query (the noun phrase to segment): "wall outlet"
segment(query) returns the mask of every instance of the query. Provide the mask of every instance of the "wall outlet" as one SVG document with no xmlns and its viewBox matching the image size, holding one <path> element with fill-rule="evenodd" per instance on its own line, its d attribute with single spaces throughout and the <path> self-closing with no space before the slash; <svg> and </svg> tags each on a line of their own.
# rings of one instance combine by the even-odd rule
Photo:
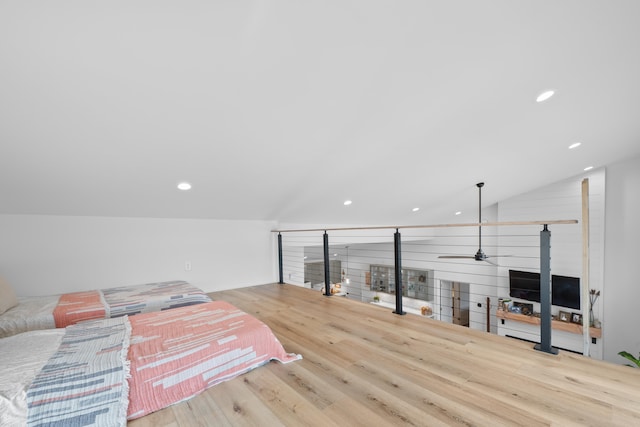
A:
<svg viewBox="0 0 640 427">
<path fill-rule="evenodd" d="M 190 261 L 186 261 L 185 264 L 184 269 L 185 267 L 185 271 L 191 271 L 192 267 L 191 263 Z"/>
</svg>

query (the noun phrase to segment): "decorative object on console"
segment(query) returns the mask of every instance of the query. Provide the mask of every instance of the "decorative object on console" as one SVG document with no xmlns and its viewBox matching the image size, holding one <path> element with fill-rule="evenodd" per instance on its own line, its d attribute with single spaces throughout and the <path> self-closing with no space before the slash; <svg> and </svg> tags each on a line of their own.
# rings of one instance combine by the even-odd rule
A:
<svg viewBox="0 0 640 427">
<path fill-rule="evenodd" d="M 564 322 L 570 322 L 571 318 L 571 313 L 563 311 L 559 311 L 558 320 Z"/>
<path fill-rule="evenodd" d="M 574 323 L 578 324 L 582 324 L 582 315 L 578 313 L 573 313 L 571 318 L 571 322 Z"/>
<path fill-rule="evenodd" d="M 532 315 L 533 313 L 533 304 L 529 303 L 516 302 L 512 302 L 514 307 L 519 307 L 519 309 L 518 313 L 525 315 Z"/>
</svg>

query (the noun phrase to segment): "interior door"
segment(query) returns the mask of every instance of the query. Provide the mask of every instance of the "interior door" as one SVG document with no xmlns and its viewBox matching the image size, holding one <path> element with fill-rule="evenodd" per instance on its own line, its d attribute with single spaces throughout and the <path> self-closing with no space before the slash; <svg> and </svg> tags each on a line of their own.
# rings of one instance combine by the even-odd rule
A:
<svg viewBox="0 0 640 427">
<path fill-rule="evenodd" d="M 469 283 L 452 282 L 451 302 L 452 306 L 453 316 L 452 323 L 463 326 L 469 326 Z"/>
<path fill-rule="evenodd" d="M 440 321 L 451 323 L 453 320 L 453 315 L 452 292 L 453 290 L 451 281 L 440 280 L 439 298 L 440 314 Z"/>
</svg>

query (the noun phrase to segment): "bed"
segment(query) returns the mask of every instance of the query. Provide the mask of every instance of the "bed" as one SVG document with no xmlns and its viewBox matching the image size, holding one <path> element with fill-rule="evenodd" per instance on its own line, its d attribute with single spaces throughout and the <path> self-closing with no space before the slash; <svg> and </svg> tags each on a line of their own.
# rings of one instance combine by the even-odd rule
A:
<svg viewBox="0 0 640 427">
<path fill-rule="evenodd" d="M 159 311 L 206 302 L 211 300 L 202 290 L 184 281 L 171 281 L 119 287 L 51 296 L 35 297 L 16 297 L 14 292 L 7 282 L 0 279 L 0 338 L 32 330 L 62 328 L 84 320 L 119 317 L 129 315 Z"/>
<path fill-rule="evenodd" d="M 0 425 L 74 425 L 78 424 L 126 425 L 127 419 L 134 419 L 187 399 L 223 381 L 229 380 L 273 360 L 286 363 L 301 359 L 300 355 L 287 353 L 268 326 L 225 301 L 213 301 L 166 311 L 82 322 L 63 329 L 32 331 L 0 339 Z"/>
</svg>

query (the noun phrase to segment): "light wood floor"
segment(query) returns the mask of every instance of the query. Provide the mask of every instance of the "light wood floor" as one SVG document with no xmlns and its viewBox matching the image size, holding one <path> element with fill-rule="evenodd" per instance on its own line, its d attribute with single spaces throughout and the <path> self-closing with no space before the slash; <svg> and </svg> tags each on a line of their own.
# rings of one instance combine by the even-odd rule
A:
<svg viewBox="0 0 640 427">
<path fill-rule="evenodd" d="M 317 292 L 293 286 L 273 284 L 209 294 L 215 299 L 224 299 L 267 323 L 288 351 L 302 354 L 304 359 L 284 365 L 274 362 L 213 388 L 190 400 L 129 423 L 132 427 L 187 426 L 373 426 L 396 425 L 432 426 L 445 425 L 488 426 L 514 425 L 537 426 L 555 425 L 640 426 L 640 369 L 600 362 L 562 351 L 556 357 L 533 350 L 532 344 L 411 315 L 397 316 L 387 309 L 338 297 L 326 297 Z"/>
</svg>

